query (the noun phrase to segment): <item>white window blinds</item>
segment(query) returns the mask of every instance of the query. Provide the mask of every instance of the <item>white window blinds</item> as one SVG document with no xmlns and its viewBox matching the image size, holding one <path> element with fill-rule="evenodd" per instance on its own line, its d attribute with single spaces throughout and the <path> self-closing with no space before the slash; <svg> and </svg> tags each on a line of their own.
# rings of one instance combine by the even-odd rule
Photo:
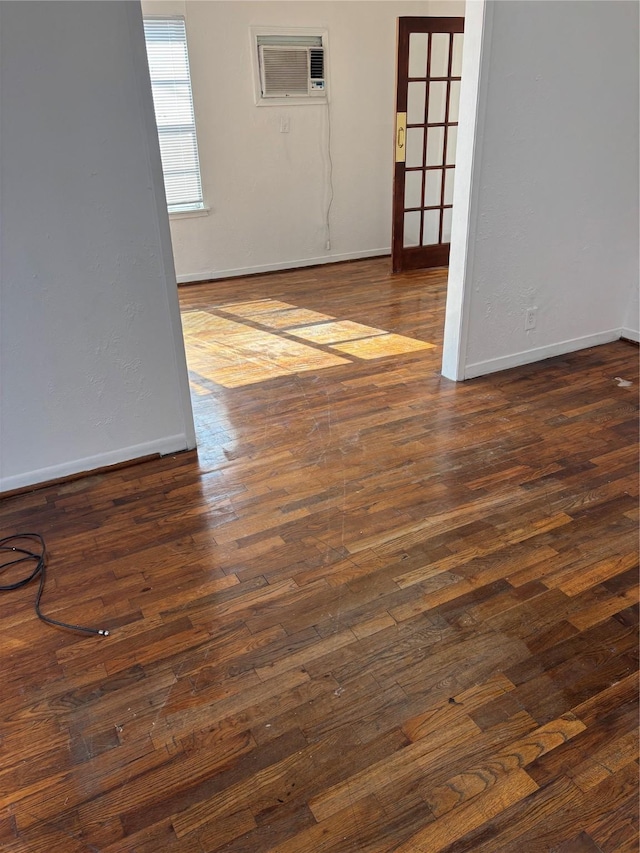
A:
<svg viewBox="0 0 640 853">
<path fill-rule="evenodd" d="M 145 18 L 144 27 L 148 60 L 159 139 L 168 209 L 170 213 L 204 208 L 199 163 L 184 18 Z"/>
</svg>

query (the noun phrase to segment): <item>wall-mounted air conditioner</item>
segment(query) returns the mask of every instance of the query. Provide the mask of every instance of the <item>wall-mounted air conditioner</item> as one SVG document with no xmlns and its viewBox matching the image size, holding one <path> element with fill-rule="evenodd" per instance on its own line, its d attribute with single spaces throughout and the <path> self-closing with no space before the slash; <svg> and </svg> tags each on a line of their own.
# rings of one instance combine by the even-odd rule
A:
<svg viewBox="0 0 640 853">
<path fill-rule="evenodd" d="M 254 60 L 256 104 L 261 105 L 274 105 L 327 102 L 326 60 L 326 31 L 306 30 L 252 28 L 251 32 Z"/>
<path fill-rule="evenodd" d="M 320 47 L 304 47 L 260 45 L 260 69 L 261 97 L 266 98 L 290 98 L 323 96 L 325 92 L 324 65 L 324 49 Z"/>
</svg>

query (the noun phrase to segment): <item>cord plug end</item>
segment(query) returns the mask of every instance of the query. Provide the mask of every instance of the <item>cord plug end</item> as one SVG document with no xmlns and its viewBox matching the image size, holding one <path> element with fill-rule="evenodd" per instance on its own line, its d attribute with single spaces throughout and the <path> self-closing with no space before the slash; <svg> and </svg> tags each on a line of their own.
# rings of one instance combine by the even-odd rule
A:
<svg viewBox="0 0 640 853">
<path fill-rule="evenodd" d="M 98 629 L 97 631 L 98 635 L 105 636 L 109 636 L 110 634 L 109 630 L 105 629 Z"/>
</svg>

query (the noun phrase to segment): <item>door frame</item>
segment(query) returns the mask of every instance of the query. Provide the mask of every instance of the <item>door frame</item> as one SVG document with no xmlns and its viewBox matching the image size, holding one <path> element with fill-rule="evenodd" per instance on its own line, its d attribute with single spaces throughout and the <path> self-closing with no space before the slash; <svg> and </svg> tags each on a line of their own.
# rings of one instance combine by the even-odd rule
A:
<svg viewBox="0 0 640 853">
<path fill-rule="evenodd" d="M 466 378 L 467 345 L 472 304 L 474 273 L 474 246 L 469 237 L 478 231 L 479 211 L 478 199 L 479 175 L 475 164 L 482 159 L 482 154 L 493 21 L 493 5 L 485 0 L 475 0 L 466 4 L 462 78 L 459 109 L 459 129 L 456 156 L 456 179 L 454 188 L 452 225 L 443 346 L 442 373 L 444 377 L 459 382 Z"/>
</svg>

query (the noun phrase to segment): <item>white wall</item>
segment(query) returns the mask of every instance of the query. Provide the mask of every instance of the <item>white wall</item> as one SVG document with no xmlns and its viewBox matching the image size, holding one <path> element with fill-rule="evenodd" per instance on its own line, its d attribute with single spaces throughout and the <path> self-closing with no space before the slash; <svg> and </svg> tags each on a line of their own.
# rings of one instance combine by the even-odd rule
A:
<svg viewBox="0 0 640 853">
<path fill-rule="evenodd" d="M 629 300 L 623 329 L 622 332 L 623 336 L 640 343 L 640 288 L 633 286 Z"/>
<path fill-rule="evenodd" d="M 385 253 L 390 251 L 395 83 L 396 18 L 403 15 L 463 15 L 464 2 L 407 2 L 400 0 L 361 2 L 218 2 L 144 0 L 144 14 L 185 14 L 205 203 L 212 207 L 208 216 L 172 218 L 171 225 L 178 281 L 189 281 Z M 328 201 L 327 108 L 320 105 L 256 107 L 254 100 L 249 25 L 328 28 L 329 39 L 328 62 L 334 197 L 330 213 L 331 249 L 326 249 L 325 217 Z M 290 133 L 279 133 L 280 117 L 290 118 Z"/>
<path fill-rule="evenodd" d="M 7 490 L 157 452 L 170 452 L 194 445 L 194 437 L 157 140 L 153 116 L 139 4 L 116 2 L 5 2 L 1 4 L 1 165 L 1 330 L 0 489 Z"/>
<path fill-rule="evenodd" d="M 478 125 L 472 153 L 458 150 L 458 177 L 467 171 L 471 190 L 468 222 L 460 205 L 454 213 L 452 256 L 465 257 L 459 269 L 452 260 L 448 301 L 449 318 L 463 316 L 464 322 L 449 325 L 445 339 L 445 375 L 462 379 L 615 339 L 634 316 L 637 328 L 638 252 L 638 4 L 611 2 L 488 2 L 486 7 L 485 24 L 478 50 L 479 74 Z M 524 318 L 527 307 L 538 308 L 537 329 L 525 333 Z M 460 122 L 472 122 L 476 104 L 467 104 Z M 466 22 L 483 16 L 469 7 Z M 457 182 L 454 209 L 464 188 Z M 467 255 L 463 250 L 466 236 L 469 242 Z"/>
</svg>

